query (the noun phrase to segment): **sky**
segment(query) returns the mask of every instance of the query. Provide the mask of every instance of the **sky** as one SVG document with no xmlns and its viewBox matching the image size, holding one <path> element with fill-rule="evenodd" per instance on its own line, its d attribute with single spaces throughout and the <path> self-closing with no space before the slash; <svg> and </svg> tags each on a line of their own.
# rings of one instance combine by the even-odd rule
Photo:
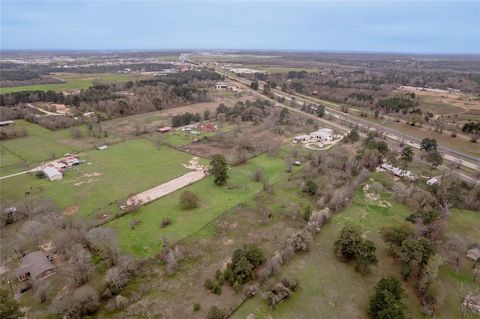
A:
<svg viewBox="0 0 480 319">
<path fill-rule="evenodd" d="M 26 1 L 22 0 L 10 1 L 1 0 L 1 34 L 0 45 L 2 50 L 17 49 L 40 50 L 131 50 L 184 49 L 235 49 L 386 52 L 413 53 L 480 54 L 480 1 L 285 1 L 112 1 L 68 1 Z"/>
</svg>

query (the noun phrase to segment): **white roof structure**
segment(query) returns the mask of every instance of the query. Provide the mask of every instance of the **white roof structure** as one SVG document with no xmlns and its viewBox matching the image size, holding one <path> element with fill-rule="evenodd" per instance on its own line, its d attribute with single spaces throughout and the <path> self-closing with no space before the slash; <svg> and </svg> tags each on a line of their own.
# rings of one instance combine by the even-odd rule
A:
<svg viewBox="0 0 480 319">
<path fill-rule="evenodd" d="M 332 140 L 333 138 L 333 130 L 328 128 L 322 128 L 318 130 L 309 134 L 313 138 L 317 138 L 324 140 Z"/>
<path fill-rule="evenodd" d="M 43 169 L 43 172 L 48 179 L 52 181 L 60 180 L 63 178 L 63 174 L 57 169 L 54 167 L 48 166 Z"/>
<path fill-rule="evenodd" d="M 308 135 L 300 135 L 293 138 L 296 140 L 301 140 L 299 141 L 308 140 L 310 139 L 310 136 Z"/>
<path fill-rule="evenodd" d="M 11 124 L 14 124 L 14 121 L 9 120 L 7 121 L 0 121 L 0 126 L 7 126 Z"/>
<path fill-rule="evenodd" d="M 467 249 L 466 256 L 469 258 L 475 261 L 479 259 L 480 259 L 480 248 L 476 247 L 475 247 L 468 250 Z"/>
<path fill-rule="evenodd" d="M 432 178 L 428 180 L 427 181 L 426 183 L 431 186 L 437 184 L 439 182 L 437 178 L 433 177 L 435 178 Z"/>
<path fill-rule="evenodd" d="M 417 178 L 411 171 L 405 170 L 402 169 L 394 166 L 388 163 L 382 163 L 380 166 L 387 171 L 391 172 L 393 175 L 401 177 L 406 177 L 413 180 Z"/>
</svg>

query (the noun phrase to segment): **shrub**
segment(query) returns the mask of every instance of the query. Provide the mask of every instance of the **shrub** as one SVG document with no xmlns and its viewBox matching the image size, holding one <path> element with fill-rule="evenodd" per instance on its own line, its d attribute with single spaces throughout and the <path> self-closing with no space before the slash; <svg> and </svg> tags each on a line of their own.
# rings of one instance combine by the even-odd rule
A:
<svg viewBox="0 0 480 319">
<path fill-rule="evenodd" d="M 284 278 L 279 282 L 273 285 L 273 287 L 268 290 L 264 295 L 264 297 L 272 308 L 275 308 L 277 304 L 290 297 L 290 296 L 296 289 L 298 284 L 296 280 L 292 278 Z"/>
<path fill-rule="evenodd" d="M 164 217 L 161 222 L 161 227 L 164 228 L 172 224 L 172 222 L 170 218 L 166 217 Z"/>
<path fill-rule="evenodd" d="M 247 245 L 240 249 L 235 250 L 233 254 L 231 263 L 228 264 L 226 269 L 223 275 L 226 281 L 233 287 L 237 283 L 241 285 L 256 277 L 255 275 L 254 269 L 264 262 L 265 258 L 262 253 L 256 245 Z"/>
<path fill-rule="evenodd" d="M 200 310 L 201 309 L 201 305 L 197 303 L 196 302 L 193 306 L 193 311 L 195 311 L 195 312 Z"/>
<path fill-rule="evenodd" d="M 317 185 L 314 181 L 309 179 L 309 180 L 306 181 L 303 187 L 302 191 L 311 195 L 315 195 L 315 194 L 317 190 Z"/>
<path fill-rule="evenodd" d="M 256 170 L 252 173 L 252 180 L 255 182 L 259 182 L 263 180 L 264 178 L 264 174 L 262 170 L 258 169 Z"/>
<path fill-rule="evenodd" d="M 40 179 L 45 177 L 45 173 L 41 170 L 36 172 L 35 171 L 35 176 Z"/>
<path fill-rule="evenodd" d="M 224 314 L 222 310 L 215 306 L 211 306 L 207 314 L 207 319 L 222 319 L 224 318 Z"/>
<path fill-rule="evenodd" d="M 186 190 L 180 195 L 180 203 L 183 209 L 191 209 L 195 208 L 199 206 L 199 199 L 197 195 L 190 191 Z"/>
</svg>

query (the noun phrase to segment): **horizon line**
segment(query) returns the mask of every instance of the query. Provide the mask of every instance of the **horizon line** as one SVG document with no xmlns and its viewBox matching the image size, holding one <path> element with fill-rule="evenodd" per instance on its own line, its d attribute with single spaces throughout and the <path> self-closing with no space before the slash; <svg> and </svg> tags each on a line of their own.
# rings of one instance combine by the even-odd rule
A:
<svg viewBox="0 0 480 319">
<path fill-rule="evenodd" d="M 108 49 L 83 49 L 77 48 L 71 49 L 61 48 L 41 49 L 31 48 L 27 49 L 23 48 L 0 48 L 0 52 L 167 52 L 182 51 L 193 52 L 197 51 L 215 52 L 213 51 L 226 52 L 230 51 L 237 52 L 276 52 L 315 53 L 328 53 L 351 54 L 369 54 L 402 55 L 426 55 L 449 56 L 480 56 L 480 52 L 476 53 L 470 52 L 422 52 L 408 51 L 368 50 L 347 50 L 300 49 L 278 49 L 234 48 L 150 48 L 128 49 L 124 48 Z"/>
</svg>

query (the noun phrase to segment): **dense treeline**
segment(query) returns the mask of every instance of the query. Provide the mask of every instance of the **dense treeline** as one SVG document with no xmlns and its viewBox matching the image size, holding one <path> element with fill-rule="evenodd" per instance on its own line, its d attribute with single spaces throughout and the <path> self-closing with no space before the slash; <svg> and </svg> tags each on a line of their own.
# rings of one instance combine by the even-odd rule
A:
<svg viewBox="0 0 480 319">
<path fill-rule="evenodd" d="M 220 114 L 224 119 L 228 121 L 234 120 L 238 118 L 244 121 L 251 121 L 258 124 L 262 122 L 269 113 L 268 107 L 271 106 L 267 100 L 263 101 L 258 99 L 254 101 L 238 102 L 232 107 L 229 107 L 222 103 L 218 106 L 216 111 L 217 119 Z"/>
<path fill-rule="evenodd" d="M 187 125 L 193 122 L 199 122 L 201 119 L 200 113 L 199 115 L 198 113 L 194 114 L 189 112 L 185 112 L 187 113 L 177 115 L 172 118 L 172 125 L 173 127 L 177 127 Z"/>
<path fill-rule="evenodd" d="M 82 122 L 73 118 L 80 117 L 86 112 L 95 112 L 98 118 L 104 119 L 155 111 L 188 104 L 211 101 L 206 89 L 212 85 L 211 81 L 218 81 L 222 77 L 216 73 L 206 70 L 201 71 L 193 71 L 156 77 L 152 79 L 111 84 L 98 83 L 73 95 L 64 94 L 60 92 L 50 91 L 24 91 L 5 94 L 0 94 L 0 105 L 3 106 L 0 118 L 6 120 L 24 119 L 28 121 L 42 125 L 50 129 L 67 128 Z M 59 103 L 71 107 L 72 116 L 52 117 L 46 117 L 26 105 L 34 102 Z M 193 120 L 176 118 L 174 126 L 188 124 Z"/>
<path fill-rule="evenodd" d="M 6 70 L 0 69 L 0 79 L 4 80 L 15 81 L 21 81 L 35 79 L 41 78 L 39 73 L 31 71 L 27 70 Z"/>
<path fill-rule="evenodd" d="M 129 64 L 106 65 L 91 65 L 68 67 L 62 67 L 53 66 L 48 69 L 48 71 L 53 72 L 66 72 L 64 71 L 75 73 L 108 73 L 122 71 L 128 69 L 131 71 L 154 72 L 172 68 L 172 64 L 162 63 L 127 63 Z"/>
<path fill-rule="evenodd" d="M 480 134 L 480 122 L 472 122 L 465 123 L 462 129 L 463 132 L 470 134 Z"/>
<path fill-rule="evenodd" d="M 404 95 L 406 96 L 397 96 L 381 100 L 377 103 L 377 107 L 381 108 L 386 112 L 398 112 L 403 111 L 405 112 L 418 106 L 418 101 L 413 99 L 408 96 Z"/>
</svg>

